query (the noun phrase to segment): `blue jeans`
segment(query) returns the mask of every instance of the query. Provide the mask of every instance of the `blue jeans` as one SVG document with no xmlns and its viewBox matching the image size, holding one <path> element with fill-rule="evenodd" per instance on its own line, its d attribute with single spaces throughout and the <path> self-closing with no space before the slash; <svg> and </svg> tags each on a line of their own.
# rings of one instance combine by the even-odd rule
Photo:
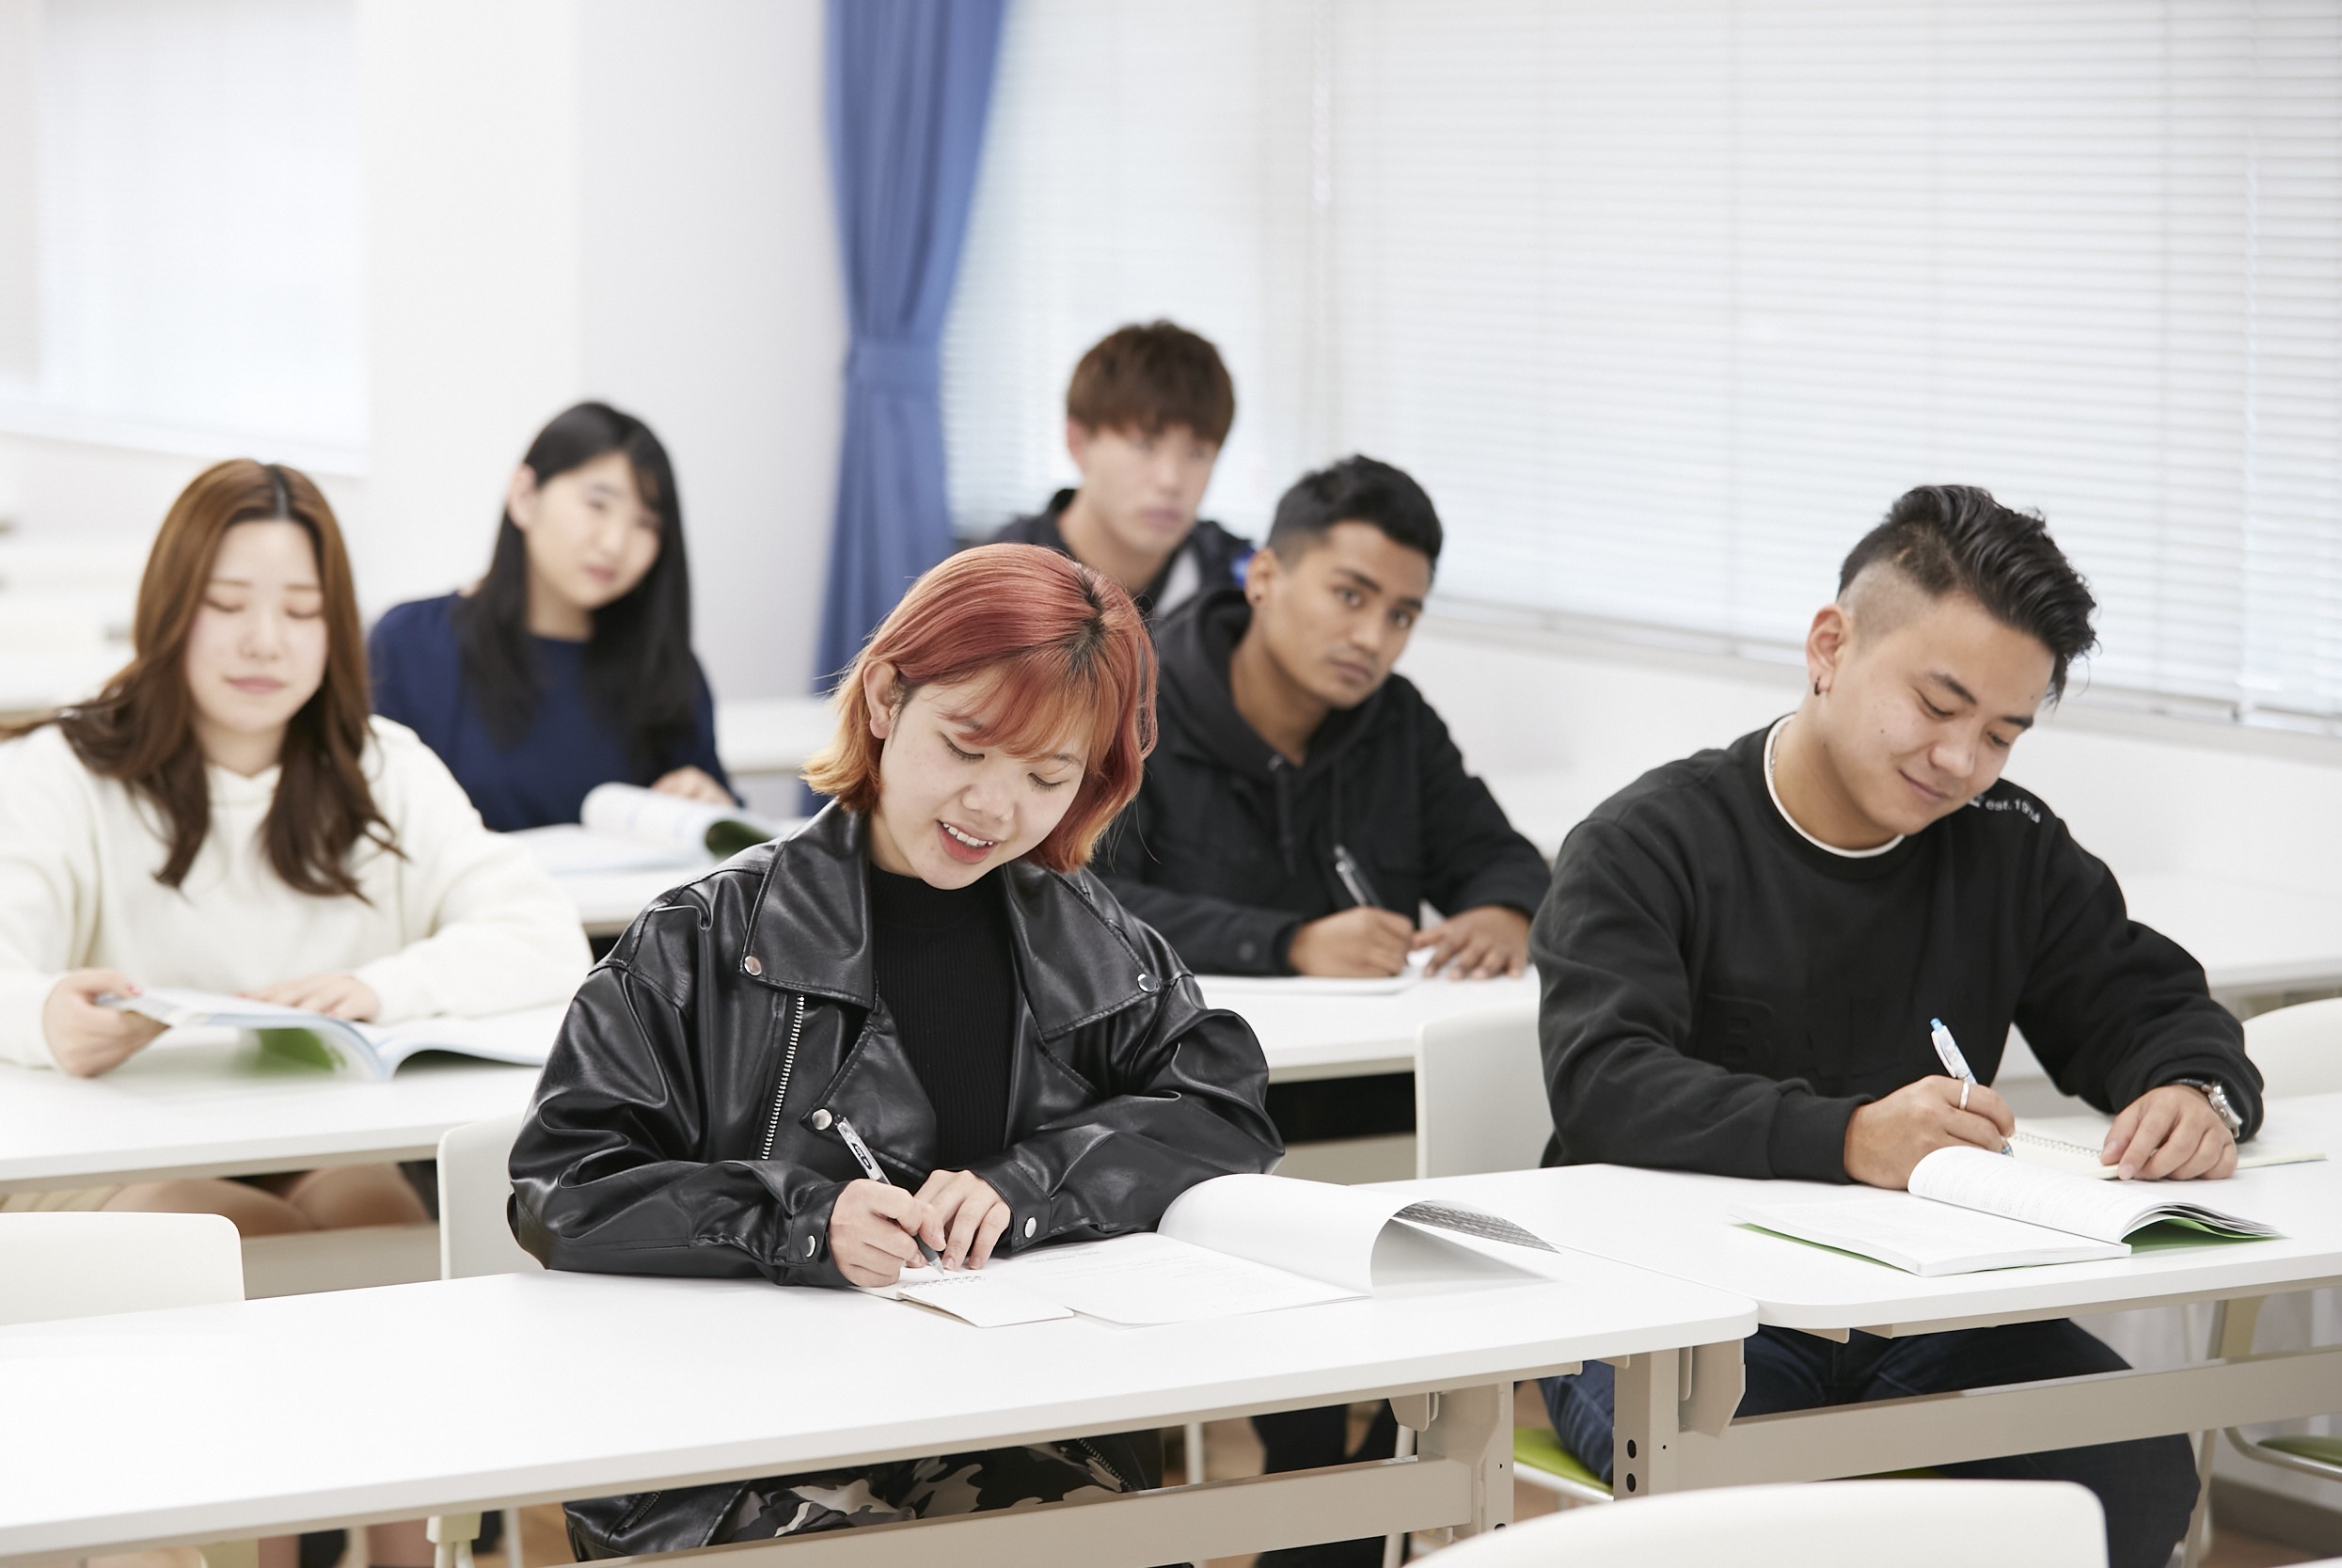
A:
<svg viewBox="0 0 2342 1568">
<path fill-rule="evenodd" d="M 2103 1343 L 2069 1321 L 2048 1321 L 1890 1339 L 1857 1332 L 1843 1345 L 1793 1331 L 1764 1328 L 1744 1342 L 1746 1389 L 1738 1413 L 1749 1416 L 2126 1370 L 2127 1364 Z M 2164 1436 L 1934 1466 L 1940 1474 L 1963 1478 L 2072 1481 L 2096 1493 L 2105 1512 L 2111 1568 L 2161 1568 L 2189 1524 L 2198 1485 L 2192 1445 L 2183 1435 Z M 1544 1397 L 1557 1434 L 1573 1454 L 1608 1481 L 1612 1469 L 1614 1372 L 1606 1363 L 1589 1363 L 1582 1374 L 1543 1380 Z"/>
</svg>

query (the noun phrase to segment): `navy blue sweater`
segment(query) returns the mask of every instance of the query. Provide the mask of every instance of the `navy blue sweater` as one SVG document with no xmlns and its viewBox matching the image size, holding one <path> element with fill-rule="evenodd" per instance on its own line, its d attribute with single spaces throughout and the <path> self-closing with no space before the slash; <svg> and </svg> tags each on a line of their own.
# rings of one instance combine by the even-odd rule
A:
<svg viewBox="0 0 2342 1568">
<path fill-rule="evenodd" d="M 676 768 L 695 766 L 732 788 L 715 751 L 712 697 L 696 665 L 695 733 L 671 755 L 638 762 L 631 754 L 620 730 L 596 709 L 582 681 L 584 643 L 545 637 L 532 638 L 542 689 L 534 721 L 514 746 L 502 745 L 492 736 L 465 677 L 452 613 L 458 594 L 401 604 L 383 615 L 369 639 L 368 654 L 375 711 L 416 731 L 451 769 L 491 830 L 509 831 L 578 821 L 584 796 L 598 784 L 614 781 L 646 785 Z"/>
</svg>

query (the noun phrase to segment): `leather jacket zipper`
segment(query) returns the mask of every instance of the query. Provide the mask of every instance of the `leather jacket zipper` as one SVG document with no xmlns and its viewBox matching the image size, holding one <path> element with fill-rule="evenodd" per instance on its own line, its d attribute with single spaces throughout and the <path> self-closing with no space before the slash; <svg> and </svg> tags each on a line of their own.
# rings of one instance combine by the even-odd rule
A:
<svg viewBox="0 0 2342 1568">
<path fill-rule="evenodd" d="M 1090 1439 L 1083 1438 L 1073 1440 L 1075 1445 L 1083 1450 L 1101 1468 L 1116 1481 L 1126 1493 L 1144 1489 L 1133 1484 L 1103 1453 Z"/>
<path fill-rule="evenodd" d="M 772 1156 L 786 1094 L 795 1063 L 805 1021 L 806 998 L 800 993 L 796 996 L 796 1009 L 759 1158 L 769 1160 Z"/>
</svg>

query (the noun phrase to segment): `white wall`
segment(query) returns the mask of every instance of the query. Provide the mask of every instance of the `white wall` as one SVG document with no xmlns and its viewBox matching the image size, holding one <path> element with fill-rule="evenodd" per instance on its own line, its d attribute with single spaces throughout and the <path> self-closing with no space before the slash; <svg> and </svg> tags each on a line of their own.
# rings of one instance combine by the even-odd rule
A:
<svg viewBox="0 0 2342 1568">
<path fill-rule="evenodd" d="M 369 609 L 457 586 L 485 567 L 505 481 L 541 423 L 578 398 L 601 397 L 640 415 L 660 433 L 675 462 L 693 556 L 700 647 L 719 693 L 744 697 L 805 690 L 809 677 L 839 431 L 844 316 L 830 208 L 820 91 L 822 8 L 817 0 L 703 0 L 686 8 L 640 0 L 522 0 L 485 8 L 455 0 L 358 0 L 369 217 L 371 450 L 357 564 Z"/>
</svg>

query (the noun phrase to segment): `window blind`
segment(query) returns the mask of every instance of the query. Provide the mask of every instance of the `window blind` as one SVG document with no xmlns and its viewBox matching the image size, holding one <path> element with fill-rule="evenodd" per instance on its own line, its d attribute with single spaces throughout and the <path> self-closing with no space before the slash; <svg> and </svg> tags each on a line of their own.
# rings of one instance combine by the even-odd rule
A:
<svg viewBox="0 0 2342 1568">
<path fill-rule="evenodd" d="M 1256 534 L 1285 483 L 1350 449 L 1398 461 L 1427 483 L 1450 531 L 1441 599 L 1695 634 L 1776 658 L 1796 643 L 1851 542 L 1909 484 L 1972 482 L 2046 516 L 2101 599 L 2101 649 L 2080 681 L 2192 711 L 2320 724 L 2342 714 L 2342 15 L 2322 3 L 2112 0 L 1352 0 L 1092 8 L 1074 0 L 1022 0 L 1013 11 L 944 373 L 955 505 L 972 529 L 1035 505 L 1068 473 L 1057 436 L 1064 378 L 1082 347 L 1116 323 L 1167 313 L 1220 341 L 1239 383 L 1240 422 L 1208 506 Z"/>
<path fill-rule="evenodd" d="M 46 0 L 39 24 L 38 332 L 34 372 L 0 391 L 0 417 L 21 428 L 135 440 L 176 438 L 206 450 L 259 443 L 354 472 L 364 450 L 363 203 L 358 150 L 356 21 L 349 0 Z"/>
</svg>

